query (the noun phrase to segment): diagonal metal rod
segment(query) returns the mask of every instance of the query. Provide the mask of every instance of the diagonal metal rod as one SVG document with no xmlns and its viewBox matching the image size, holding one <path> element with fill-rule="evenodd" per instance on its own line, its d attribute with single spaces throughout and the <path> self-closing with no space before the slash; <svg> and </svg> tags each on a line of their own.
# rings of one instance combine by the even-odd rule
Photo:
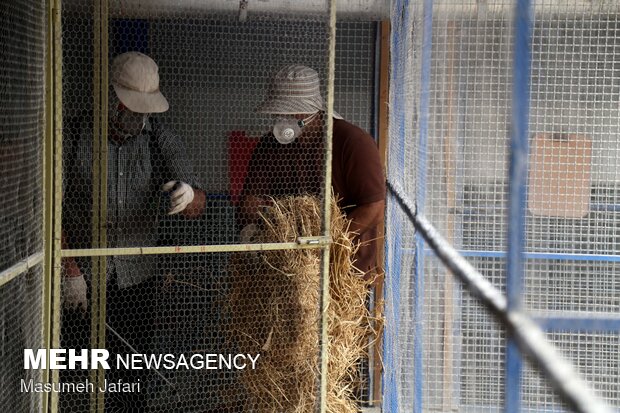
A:
<svg viewBox="0 0 620 413">
<path fill-rule="evenodd" d="M 107 329 L 113 334 L 124 344 L 135 354 L 143 354 L 139 352 L 126 340 L 113 328 L 106 322 L 105 324 Z M 175 385 L 169 380 L 160 372 L 158 370 L 154 369 L 153 371 L 158 375 L 172 387 L 175 388 Z"/>
</svg>

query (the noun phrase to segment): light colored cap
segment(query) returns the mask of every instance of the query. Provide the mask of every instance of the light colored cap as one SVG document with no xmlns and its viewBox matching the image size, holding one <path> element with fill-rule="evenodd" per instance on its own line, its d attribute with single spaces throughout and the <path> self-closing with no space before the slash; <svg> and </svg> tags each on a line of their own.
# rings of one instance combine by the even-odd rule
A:
<svg viewBox="0 0 620 413">
<path fill-rule="evenodd" d="M 326 110 L 325 104 L 320 92 L 320 80 L 317 72 L 313 68 L 298 64 L 294 64 L 282 68 L 273 76 L 268 93 L 267 98 L 257 109 L 260 113 L 293 115 L 291 114 L 311 114 L 322 110 Z M 335 112 L 333 114 L 336 119 L 343 119 L 340 115 Z"/>
<path fill-rule="evenodd" d="M 159 113 L 167 111 L 169 107 L 168 102 L 159 89 L 158 65 L 148 56 L 139 52 L 132 51 L 124 53 L 115 57 L 112 63 L 111 72 L 111 82 L 120 101 L 129 109 L 134 112 L 141 113 Z"/>
</svg>

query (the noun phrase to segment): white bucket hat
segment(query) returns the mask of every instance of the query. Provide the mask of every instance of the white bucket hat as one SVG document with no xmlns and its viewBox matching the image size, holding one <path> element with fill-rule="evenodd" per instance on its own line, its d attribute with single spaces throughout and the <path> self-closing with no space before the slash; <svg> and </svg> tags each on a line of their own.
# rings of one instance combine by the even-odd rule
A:
<svg viewBox="0 0 620 413">
<path fill-rule="evenodd" d="M 112 63 L 111 72 L 111 82 L 120 101 L 129 109 L 134 112 L 141 113 L 159 113 L 167 111 L 170 108 L 168 102 L 159 89 L 158 65 L 148 56 L 139 52 L 127 52 L 115 57 Z"/>
<path fill-rule="evenodd" d="M 320 82 L 318 74 L 314 69 L 300 64 L 296 64 L 286 66 L 281 69 L 273 76 L 268 93 L 267 98 L 257 109 L 259 113 L 276 114 L 284 114 L 288 115 L 297 114 L 311 114 L 322 110 L 326 110 L 325 104 L 320 93 Z M 338 119 L 343 119 L 339 114 L 334 111 L 333 116 Z"/>
</svg>

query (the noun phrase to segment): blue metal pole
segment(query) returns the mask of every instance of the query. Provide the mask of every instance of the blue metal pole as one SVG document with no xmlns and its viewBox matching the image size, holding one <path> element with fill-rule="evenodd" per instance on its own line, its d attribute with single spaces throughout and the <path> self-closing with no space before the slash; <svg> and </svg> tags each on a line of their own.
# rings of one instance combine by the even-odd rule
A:
<svg viewBox="0 0 620 413">
<path fill-rule="evenodd" d="M 585 316 L 583 317 L 552 317 L 540 318 L 534 319 L 543 330 L 550 331 L 578 331 L 582 333 L 603 332 L 611 332 L 616 333 L 620 332 L 620 317 L 616 318 L 601 318 Z"/>
<path fill-rule="evenodd" d="M 530 260 L 574 261 L 589 262 L 620 262 L 620 255 L 585 254 L 557 253 L 533 252 L 526 252 L 521 256 L 525 259 Z M 482 258 L 492 258 L 505 259 L 508 254 L 504 251 L 490 251 L 468 250 L 462 250 L 458 249 L 459 254 L 465 257 Z M 431 249 L 425 249 L 424 253 L 427 256 L 435 256 L 435 252 Z M 405 253 L 412 254 L 416 251 L 410 247 L 409 249 L 405 249 Z"/>
<path fill-rule="evenodd" d="M 463 131 L 466 131 L 466 107 L 467 101 L 466 94 L 467 80 L 470 76 L 462 76 L 463 66 L 457 65 L 458 69 L 457 74 L 457 112 L 458 126 L 456 129 L 456 167 L 457 171 L 456 178 L 456 205 L 457 209 L 463 209 L 465 196 L 464 185 L 464 179 L 465 175 L 464 166 L 465 141 Z M 458 402 L 461 398 L 462 369 L 461 371 L 463 354 L 462 347 L 462 339 L 457 339 L 455 343 L 453 352 L 454 356 L 454 365 L 457 366 L 454 371 L 454 400 Z M 463 234 L 464 220 L 462 214 L 454 213 L 455 222 L 454 247 L 459 249 L 463 249 Z M 462 337 L 462 318 L 459 311 L 454 313 L 453 337 Z M 463 296 L 460 284 L 456 284 L 454 291 L 453 298 L 456 310 L 463 308 Z"/>
<path fill-rule="evenodd" d="M 416 206 L 419 213 L 423 214 L 425 207 L 426 185 L 426 163 L 429 120 L 430 91 L 432 60 L 433 0 L 424 0 L 423 35 L 421 75 L 420 84 L 420 113 L 418 159 Z M 414 373 L 415 381 L 414 404 L 414 412 L 419 413 L 423 412 L 423 392 L 424 386 L 423 341 L 424 333 L 423 329 L 424 305 L 424 240 L 420 234 L 416 234 L 415 275 L 415 301 L 414 316 L 415 324 L 414 347 Z"/>
<path fill-rule="evenodd" d="M 508 311 L 520 311 L 522 306 L 522 289 L 524 269 L 524 259 L 523 255 L 525 243 L 525 213 L 527 193 L 526 189 L 528 162 L 528 140 L 530 68 L 531 7 L 530 0 L 517 0 L 514 19 L 513 93 L 512 106 L 512 128 L 509 177 L 509 207 L 507 273 L 507 301 Z M 504 408 L 506 413 L 518 413 L 521 409 L 521 400 L 520 396 L 523 361 L 513 337 L 508 337 L 506 356 L 505 402 Z"/>
<path fill-rule="evenodd" d="M 386 303 L 392 311 L 386 311 L 386 327 L 384 331 L 383 343 L 384 364 L 382 390 L 383 394 L 383 411 L 398 412 L 400 408 L 398 401 L 400 383 L 398 379 L 400 374 L 396 358 L 402 356 L 396 353 L 400 350 L 398 344 L 400 337 L 400 311 L 401 304 L 400 293 L 403 247 L 401 229 L 403 225 L 403 214 L 390 195 L 388 206 L 388 224 L 386 228 L 390 235 L 386 244 L 386 274 L 390 274 L 384 280 L 386 296 L 391 302 Z M 405 140 L 404 115 L 403 75 L 404 71 L 402 67 L 407 48 L 402 43 L 406 36 L 402 36 L 406 31 L 402 25 L 403 0 L 395 0 L 391 17 L 392 30 L 391 35 L 391 79 L 390 104 L 392 108 L 391 121 L 399 126 L 395 136 L 391 136 L 388 164 L 388 175 L 393 171 L 402 171 L 404 167 L 404 154 Z"/>
<path fill-rule="evenodd" d="M 401 298 L 400 290 L 401 286 L 402 252 L 402 236 L 401 229 L 404 223 L 403 214 L 393 196 L 389 195 L 389 201 L 388 214 L 389 218 L 390 232 L 393 236 L 389 244 L 386 244 L 386 257 L 392 258 L 386 262 L 386 273 L 390 276 L 385 278 L 386 300 L 391 300 L 388 305 L 392 312 L 386 312 L 386 325 L 383 342 L 384 365 L 382 389 L 383 393 L 383 411 L 391 411 L 396 412 L 400 411 L 398 397 L 400 384 L 399 379 L 401 373 L 398 369 L 397 357 L 402 357 L 401 353 L 397 354 L 400 349 L 399 343 L 401 332 L 400 326 Z"/>
</svg>

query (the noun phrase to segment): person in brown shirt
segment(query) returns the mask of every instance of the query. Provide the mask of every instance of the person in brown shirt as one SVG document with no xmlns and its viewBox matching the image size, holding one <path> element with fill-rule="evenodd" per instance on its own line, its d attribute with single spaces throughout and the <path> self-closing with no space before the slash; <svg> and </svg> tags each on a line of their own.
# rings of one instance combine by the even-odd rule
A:
<svg viewBox="0 0 620 413">
<path fill-rule="evenodd" d="M 270 204 L 267 197 L 310 194 L 321 196 L 323 184 L 324 129 L 325 107 L 320 92 L 318 72 L 304 65 L 290 65 L 281 69 L 273 78 L 268 96 L 259 108 L 259 112 L 277 115 L 276 121 L 272 132 L 262 137 L 254 151 L 248 169 L 240 204 L 240 218 L 243 225 L 251 225 L 241 230 L 247 234 L 252 223 L 256 221 L 259 207 Z M 360 246 L 356 257 L 355 266 L 365 273 L 366 278 L 375 277 L 378 227 L 384 216 L 386 185 L 377 145 L 369 134 L 334 113 L 332 159 L 332 186 L 340 208 L 352 222 L 351 230 L 356 233 Z"/>
</svg>

